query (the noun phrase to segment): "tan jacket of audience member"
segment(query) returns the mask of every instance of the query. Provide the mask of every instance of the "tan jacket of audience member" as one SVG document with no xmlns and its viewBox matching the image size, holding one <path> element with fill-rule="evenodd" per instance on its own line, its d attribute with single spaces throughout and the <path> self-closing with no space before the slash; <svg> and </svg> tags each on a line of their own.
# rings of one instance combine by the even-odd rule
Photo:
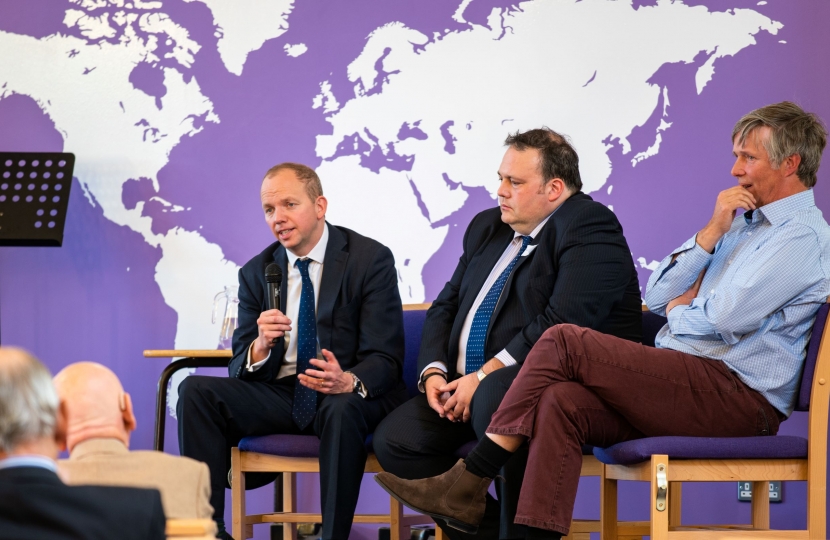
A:
<svg viewBox="0 0 830 540">
<path fill-rule="evenodd" d="M 62 479 L 69 485 L 98 485 L 155 488 L 160 491 L 165 514 L 168 519 L 212 518 L 213 510 L 209 502 L 211 492 L 207 465 L 186 457 L 180 457 L 154 451 L 129 451 L 121 441 L 113 438 L 88 439 L 76 445 L 68 459 L 58 461 Z"/>
</svg>

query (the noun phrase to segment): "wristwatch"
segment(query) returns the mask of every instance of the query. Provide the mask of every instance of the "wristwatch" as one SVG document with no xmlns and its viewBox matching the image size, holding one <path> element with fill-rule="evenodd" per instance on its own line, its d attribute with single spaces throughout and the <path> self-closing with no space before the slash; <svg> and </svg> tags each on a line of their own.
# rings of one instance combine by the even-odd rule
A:
<svg viewBox="0 0 830 540">
<path fill-rule="evenodd" d="M 367 393 L 363 384 L 360 380 L 353 372 L 347 371 L 347 373 L 352 377 L 353 381 L 353 387 L 352 392 L 357 394 L 364 398 L 367 398 Z"/>
<path fill-rule="evenodd" d="M 481 368 L 475 372 L 479 382 L 480 382 L 488 375 L 483 371 L 483 367 Z"/>
</svg>

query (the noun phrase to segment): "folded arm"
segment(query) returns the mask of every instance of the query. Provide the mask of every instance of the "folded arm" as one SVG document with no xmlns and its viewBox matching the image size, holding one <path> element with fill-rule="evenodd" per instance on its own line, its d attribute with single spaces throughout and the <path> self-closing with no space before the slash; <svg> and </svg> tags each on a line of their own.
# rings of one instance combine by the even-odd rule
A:
<svg viewBox="0 0 830 540">
<path fill-rule="evenodd" d="M 820 246 L 815 233 L 809 228 L 798 225 L 782 225 L 763 246 L 735 263 L 742 265 L 729 282 L 722 281 L 714 288 L 709 288 L 704 280 L 701 293 L 688 305 L 678 305 L 667 314 L 670 331 L 676 335 L 712 336 L 731 344 L 737 343 L 743 335 L 760 329 L 768 318 L 788 304 L 801 298 L 804 302 L 820 301 L 825 291 L 817 291 L 813 288 L 827 279 L 822 266 Z"/>
</svg>

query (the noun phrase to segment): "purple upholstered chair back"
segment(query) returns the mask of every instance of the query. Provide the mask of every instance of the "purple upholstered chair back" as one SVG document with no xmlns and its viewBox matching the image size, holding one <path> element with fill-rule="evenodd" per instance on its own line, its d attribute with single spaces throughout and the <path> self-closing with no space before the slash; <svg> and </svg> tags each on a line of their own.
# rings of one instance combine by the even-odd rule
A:
<svg viewBox="0 0 830 540">
<path fill-rule="evenodd" d="M 795 408 L 798 411 L 808 411 L 809 409 L 813 378 L 815 371 L 819 348 L 830 308 L 830 304 L 825 303 L 818 311 L 813 327 L 807 350 L 807 354 L 802 374 L 797 402 Z"/>
<path fill-rule="evenodd" d="M 417 386 L 419 375 L 417 367 L 423 327 L 426 316 L 426 310 L 406 310 L 403 312 L 404 322 L 405 346 L 405 353 L 403 371 L 403 377 L 410 399 L 419 393 Z"/>
</svg>

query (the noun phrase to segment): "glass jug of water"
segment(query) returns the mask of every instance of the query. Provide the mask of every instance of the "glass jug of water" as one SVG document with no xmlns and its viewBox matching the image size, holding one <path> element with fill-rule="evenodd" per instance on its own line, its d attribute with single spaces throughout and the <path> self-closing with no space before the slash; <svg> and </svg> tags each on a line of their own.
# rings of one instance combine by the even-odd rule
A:
<svg viewBox="0 0 830 540">
<path fill-rule="evenodd" d="M 212 323 L 216 325 L 220 306 L 224 301 L 224 314 L 221 319 L 221 325 L 218 344 L 218 349 L 231 349 L 233 332 L 238 327 L 238 286 L 225 286 L 223 292 L 218 293 L 214 299 L 212 318 Z"/>
</svg>

